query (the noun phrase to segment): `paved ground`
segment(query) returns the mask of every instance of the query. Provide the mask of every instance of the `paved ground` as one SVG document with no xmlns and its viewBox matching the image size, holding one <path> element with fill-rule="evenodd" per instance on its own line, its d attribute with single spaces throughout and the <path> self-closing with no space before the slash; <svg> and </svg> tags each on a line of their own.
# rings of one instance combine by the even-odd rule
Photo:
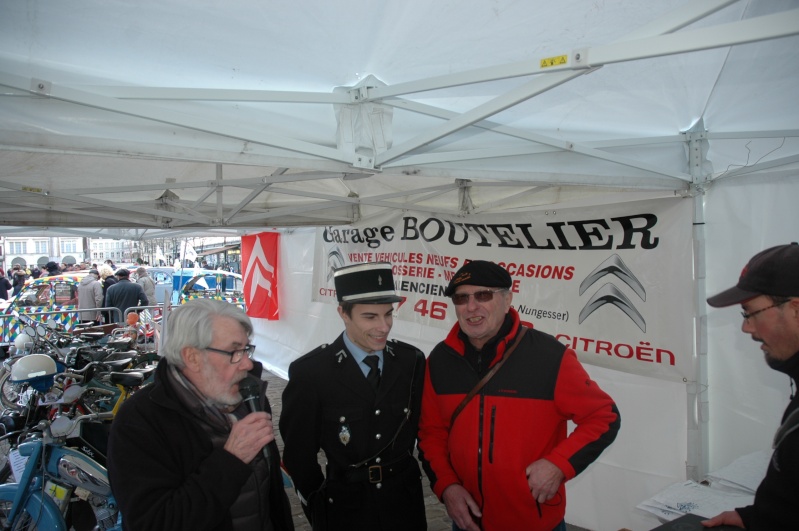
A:
<svg viewBox="0 0 799 531">
<path fill-rule="evenodd" d="M 444 507 L 432 492 L 426 478 L 423 474 L 423 480 L 425 492 L 425 501 L 428 527 L 428 531 L 451 531 L 451 520 L 447 515 Z M 264 377 L 268 382 L 267 394 L 273 410 L 273 421 L 276 428 L 278 424 L 282 405 L 282 394 L 286 381 L 279 377 L 268 372 L 264 372 Z M 295 527 L 296 531 L 311 531 L 311 527 L 303 513 L 298 499 L 293 489 L 286 489 L 291 503 Z M 569 531 L 590 531 L 579 527 L 567 525 Z M 283 443 L 278 430 L 277 439 L 278 446 L 282 453 Z"/>
</svg>

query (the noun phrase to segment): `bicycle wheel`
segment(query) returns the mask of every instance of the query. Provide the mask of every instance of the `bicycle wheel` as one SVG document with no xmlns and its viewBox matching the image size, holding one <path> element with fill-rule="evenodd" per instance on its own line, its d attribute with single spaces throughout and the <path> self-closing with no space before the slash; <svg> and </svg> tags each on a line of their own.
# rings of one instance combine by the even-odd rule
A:
<svg viewBox="0 0 799 531">
<path fill-rule="evenodd" d="M 50 498 L 44 492 L 31 492 L 27 498 L 24 508 L 13 522 L 9 522 L 8 518 L 17 492 L 18 485 L 0 485 L 0 528 L 12 531 L 66 531 L 66 526 L 58 508 Z"/>
<path fill-rule="evenodd" d="M 12 506 L 12 501 L 1 500 L 0 503 L 0 528 L 12 531 L 35 531 L 40 529 L 45 531 L 49 528 L 43 522 L 40 527 L 37 524 L 36 515 L 30 515 L 26 509 L 19 515 L 14 523 L 8 522 L 8 515 Z"/>
<path fill-rule="evenodd" d="M 0 441 L 0 484 L 7 483 L 12 474 L 9 458 L 9 453 L 11 449 L 11 445 L 7 439 Z"/>
</svg>

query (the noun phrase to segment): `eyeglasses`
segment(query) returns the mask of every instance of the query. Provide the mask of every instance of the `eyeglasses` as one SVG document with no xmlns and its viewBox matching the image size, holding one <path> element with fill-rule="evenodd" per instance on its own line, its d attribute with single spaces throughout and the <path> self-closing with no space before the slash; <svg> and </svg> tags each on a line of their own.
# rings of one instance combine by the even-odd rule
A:
<svg viewBox="0 0 799 531">
<path fill-rule="evenodd" d="M 769 309 L 773 308 L 778 307 L 787 303 L 791 299 L 787 299 L 780 302 L 778 302 L 764 308 L 751 312 L 752 313 L 740 312 L 745 321 L 747 321 L 753 317 Z"/>
<path fill-rule="evenodd" d="M 505 289 L 496 289 L 492 290 L 483 290 L 472 293 L 473 294 L 463 293 L 454 294 L 450 297 L 455 305 L 463 305 L 468 303 L 470 297 L 473 296 L 477 302 L 488 302 L 493 299 L 494 293 L 508 291 Z"/>
<path fill-rule="evenodd" d="M 240 349 L 229 351 L 208 347 L 204 349 L 210 351 L 226 355 L 230 357 L 230 363 L 235 364 L 239 363 L 245 356 L 251 359 L 253 354 L 256 347 L 254 344 L 248 344 L 248 345 Z"/>
</svg>

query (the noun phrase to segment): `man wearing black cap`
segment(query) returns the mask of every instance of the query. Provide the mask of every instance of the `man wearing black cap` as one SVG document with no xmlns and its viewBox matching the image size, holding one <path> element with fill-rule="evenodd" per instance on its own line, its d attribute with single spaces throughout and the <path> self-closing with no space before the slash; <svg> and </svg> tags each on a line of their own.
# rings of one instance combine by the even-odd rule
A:
<svg viewBox="0 0 799 531">
<path fill-rule="evenodd" d="M 786 374 L 795 382 L 799 379 L 799 245 L 794 243 L 770 248 L 755 255 L 743 270 L 736 286 L 707 299 L 709 306 L 722 307 L 741 304 L 743 319 L 742 330 L 762 345 L 766 363 L 773 369 Z M 782 418 L 782 424 L 775 435 L 772 456 L 765 477 L 757 489 L 753 505 L 722 513 L 704 523 L 708 528 L 727 523 L 753 531 L 765 530 L 771 531 L 796 530 L 799 523 L 799 399 L 793 394 Z"/>
<path fill-rule="evenodd" d="M 147 306 L 151 303 L 145 294 L 141 285 L 134 283 L 129 280 L 129 271 L 123 268 L 114 273 L 118 281 L 107 289 L 103 306 L 119 308 L 119 312 L 112 312 L 112 319 L 115 319 L 117 323 L 125 323 L 125 311 L 131 307 L 142 306 Z"/>
<path fill-rule="evenodd" d="M 444 294 L 452 298 L 458 320 L 444 341 L 436 346 L 428 358 L 419 435 L 420 457 L 434 492 L 444 503 L 457 531 L 503 531 L 508 530 L 565 531 L 565 482 L 584 470 L 615 438 L 620 425 L 620 416 L 613 400 L 592 381 L 571 350 L 546 333 L 521 326 L 518 313 L 512 307 L 511 278 L 505 269 L 493 262 L 470 261 L 455 273 Z M 567 423 L 571 419 L 577 426 L 567 437 Z"/>
<path fill-rule="evenodd" d="M 338 311 L 346 330 L 331 344 L 322 346 L 293 362 L 289 368 L 289 381 L 283 393 L 283 407 L 279 426 L 284 442 L 283 460 L 314 530 L 359 531 L 426 530 L 426 521 L 420 469 L 412 453 L 416 441 L 425 363 L 424 354 L 411 345 L 387 338 L 393 323 L 393 304 L 402 300 L 395 292 L 391 263 L 366 263 L 340 268 L 333 275 L 339 304 Z M 327 466 L 324 476 L 318 462 L 319 448 L 325 451 Z"/>
</svg>

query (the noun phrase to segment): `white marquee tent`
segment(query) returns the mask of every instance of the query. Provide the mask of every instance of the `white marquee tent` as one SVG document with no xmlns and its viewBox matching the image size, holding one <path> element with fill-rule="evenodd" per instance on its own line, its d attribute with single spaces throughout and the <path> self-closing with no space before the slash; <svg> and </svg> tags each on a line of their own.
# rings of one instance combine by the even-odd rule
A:
<svg viewBox="0 0 799 531">
<path fill-rule="evenodd" d="M 697 379 L 683 386 L 591 367 L 592 375 L 617 399 L 623 414 L 622 435 L 594 466 L 571 483 L 567 521 L 596 530 L 650 529 L 657 521 L 634 506 L 671 483 L 725 464 L 743 453 L 768 448 L 789 392 L 786 378 L 766 368 L 752 342 L 739 331 L 734 310 L 706 311 L 704 296 L 729 286 L 748 257 L 764 247 L 798 239 L 799 159 L 799 2 L 792 0 L 709 0 L 516 2 L 508 0 L 419 1 L 168 1 L 31 0 L 0 3 L 0 235 L 46 234 L 142 238 L 199 234 L 233 235 L 280 227 L 284 233 L 281 266 L 284 276 L 283 321 L 259 324 L 259 335 L 278 346 L 263 360 L 280 373 L 301 353 L 335 335 L 341 327 L 331 307 L 310 302 L 309 283 L 314 226 L 356 223 L 389 210 L 410 210 L 463 217 L 521 212 L 546 206 L 678 196 L 693 202 Z M 396 332 L 428 350 L 440 337 L 399 322 Z M 319 324 L 307 334 L 309 315 Z"/>
</svg>

